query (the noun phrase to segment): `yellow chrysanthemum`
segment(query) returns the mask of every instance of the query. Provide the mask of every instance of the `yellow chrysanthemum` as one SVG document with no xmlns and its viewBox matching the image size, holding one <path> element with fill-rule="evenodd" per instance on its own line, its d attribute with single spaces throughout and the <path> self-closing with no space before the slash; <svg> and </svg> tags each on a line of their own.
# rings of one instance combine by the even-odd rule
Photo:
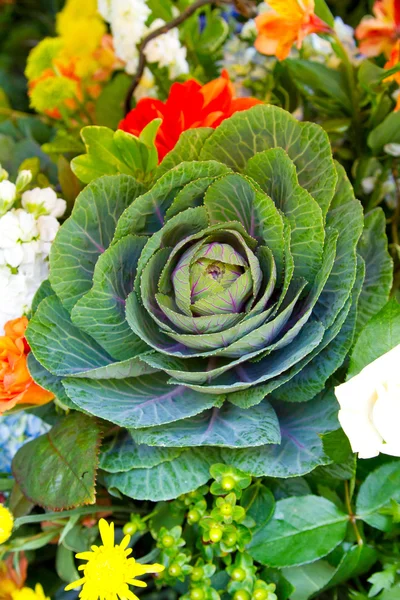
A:
<svg viewBox="0 0 400 600">
<path fill-rule="evenodd" d="M 27 60 L 27 65 L 25 70 L 25 74 L 29 81 L 36 79 L 41 76 L 44 71 L 53 67 L 53 61 L 59 54 L 62 48 L 63 44 L 62 40 L 59 38 L 44 38 L 30 53 Z"/>
<path fill-rule="evenodd" d="M 43 588 L 40 584 L 36 584 L 35 589 L 27 588 L 29 587 L 24 587 L 18 590 L 14 591 L 11 595 L 13 600 L 50 600 L 50 598 L 45 595 Z"/>
<path fill-rule="evenodd" d="M 76 98 L 78 94 L 78 89 L 77 82 L 67 77 L 60 76 L 58 77 L 49 77 L 38 82 L 32 90 L 30 95 L 31 105 L 37 112 L 44 112 L 47 110 L 52 110 L 57 108 L 63 107 L 66 100 L 70 100 Z"/>
<path fill-rule="evenodd" d="M 98 522 L 103 546 L 91 546 L 91 551 L 79 553 L 75 556 L 88 562 L 78 567 L 84 575 L 81 579 L 70 584 L 65 588 L 66 592 L 79 586 L 83 586 L 79 596 L 82 600 L 96 600 L 100 598 L 104 600 L 114 600 L 118 597 L 122 600 L 138 600 L 137 596 L 129 589 L 129 585 L 140 587 L 147 587 L 146 583 L 135 578 L 147 573 L 158 573 L 164 570 L 164 566 L 158 564 L 144 565 L 136 562 L 134 558 L 127 558 L 133 550 L 127 549 L 131 536 L 126 535 L 119 546 L 114 543 L 114 525 L 102 519 Z"/>
<path fill-rule="evenodd" d="M 7 508 L 0 504 L 0 544 L 2 544 L 10 538 L 12 531 L 14 523 L 14 519 L 12 514 Z"/>
<path fill-rule="evenodd" d="M 74 59 L 76 66 L 76 74 L 80 77 L 84 78 L 92 75 L 98 67 L 97 62 L 93 56 L 94 52 L 99 48 L 103 36 L 106 32 L 106 25 L 98 13 L 96 0 L 85 0 L 84 4 L 81 0 L 68 0 L 63 9 L 57 16 L 57 30 L 63 42 L 63 50 L 61 54 L 61 58 L 67 60 Z"/>
</svg>

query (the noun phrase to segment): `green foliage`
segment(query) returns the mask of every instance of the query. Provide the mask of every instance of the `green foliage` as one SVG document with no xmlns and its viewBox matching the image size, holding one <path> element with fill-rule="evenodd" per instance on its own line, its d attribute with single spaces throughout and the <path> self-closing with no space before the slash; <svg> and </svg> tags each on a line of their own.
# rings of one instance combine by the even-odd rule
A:
<svg viewBox="0 0 400 600">
<path fill-rule="evenodd" d="M 107 127 L 93 126 L 84 127 L 81 131 L 81 136 L 86 148 L 87 153 L 73 159 L 71 166 L 74 173 L 83 183 L 88 183 L 104 175 L 124 174 L 133 176 L 140 181 L 150 180 L 158 161 L 158 157 L 154 142 L 161 120 L 155 119 L 145 127 L 138 137 L 120 130 L 114 132 Z"/>
</svg>

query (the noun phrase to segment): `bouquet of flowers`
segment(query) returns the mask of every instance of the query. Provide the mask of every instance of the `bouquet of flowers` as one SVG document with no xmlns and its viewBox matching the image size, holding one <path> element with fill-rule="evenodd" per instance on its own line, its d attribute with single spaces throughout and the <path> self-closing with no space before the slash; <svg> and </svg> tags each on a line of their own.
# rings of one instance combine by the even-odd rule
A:
<svg viewBox="0 0 400 600">
<path fill-rule="evenodd" d="M 397 374 L 400 351 L 399 271 L 400 267 L 400 92 L 400 1 L 377 0 L 372 7 L 314 0 L 269 0 L 265 2 L 117 0 L 62 1 L 52 15 L 45 1 L 36 0 L 34 13 L 8 2 L 0 16 L 5 41 L 0 43 L 0 83 L 25 74 L 28 94 L 23 98 L 5 84 L 0 97 L 0 391 L 0 600 L 117 600 L 309 600 L 393 600 L 400 596 L 400 556 L 397 541 L 400 519 L 400 381 Z M 13 36 L 37 41 L 20 62 L 12 57 Z M 39 14 L 46 17 L 40 29 L 29 29 Z"/>
</svg>

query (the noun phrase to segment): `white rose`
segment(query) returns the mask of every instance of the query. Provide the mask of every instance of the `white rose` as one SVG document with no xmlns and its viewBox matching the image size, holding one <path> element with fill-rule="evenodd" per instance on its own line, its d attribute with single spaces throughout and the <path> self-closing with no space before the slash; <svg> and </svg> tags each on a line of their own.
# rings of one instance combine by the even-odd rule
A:
<svg viewBox="0 0 400 600">
<path fill-rule="evenodd" d="M 16 197 L 16 185 L 6 179 L 0 181 L 0 215 L 3 215 L 10 209 L 14 202 Z"/>
<path fill-rule="evenodd" d="M 61 217 L 64 213 L 66 209 L 66 201 L 60 198 L 58 198 L 55 192 L 52 188 L 34 188 L 23 193 L 22 195 L 21 202 L 24 209 L 36 216 L 45 215 L 49 215 L 53 217 Z"/>
<path fill-rule="evenodd" d="M 358 452 L 360 458 L 371 458 L 383 453 L 395 456 L 400 456 L 400 438 L 399 434 L 400 412 L 400 345 L 394 348 L 368 365 L 358 374 L 345 383 L 335 388 L 335 393 L 340 405 L 339 420 L 342 427 L 349 439 L 354 452 Z"/>
</svg>

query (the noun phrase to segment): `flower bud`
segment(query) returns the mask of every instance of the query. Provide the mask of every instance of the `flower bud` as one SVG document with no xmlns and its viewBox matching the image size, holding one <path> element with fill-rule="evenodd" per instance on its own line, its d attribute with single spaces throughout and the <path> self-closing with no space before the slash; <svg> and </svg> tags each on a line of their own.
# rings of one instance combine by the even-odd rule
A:
<svg viewBox="0 0 400 600">
<path fill-rule="evenodd" d="M 32 180 L 32 172 L 29 170 L 21 170 L 18 174 L 16 181 L 16 190 L 19 194 L 20 193 L 27 187 Z"/>
<path fill-rule="evenodd" d="M 0 216 L 4 215 L 12 206 L 15 200 L 16 196 L 16 186 L 11 182 L 7 180 L 0 181 Z"/>
</svg>

